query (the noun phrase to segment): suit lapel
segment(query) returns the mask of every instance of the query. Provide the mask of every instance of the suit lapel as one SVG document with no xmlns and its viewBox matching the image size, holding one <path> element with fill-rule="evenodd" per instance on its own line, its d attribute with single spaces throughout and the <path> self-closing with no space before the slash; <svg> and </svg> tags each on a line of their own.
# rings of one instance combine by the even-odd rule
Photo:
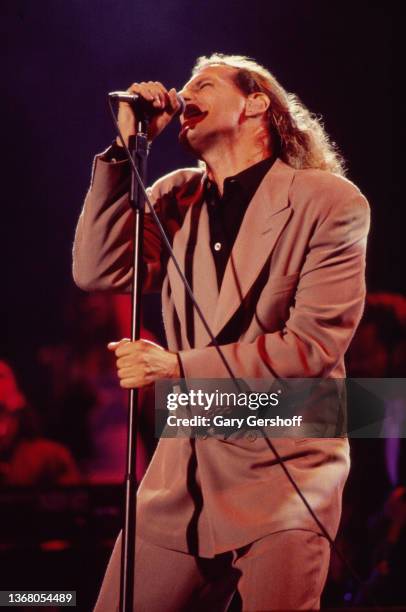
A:
<svg viewBox="0 0 406 612">
<path fill-rule="evenodd" d="M 193 279 L 195 279 L 193 290 L 198 304 L 199 304 L 212 331 L 213 320 L 219 295 L 215 263 L 210 244 L 210 237 L 209 220 L 207 208 L 205 201 L 202 206 L 196 246 L 193 259 Z M 211 340 L 200 318 L 196 309 L 194 307 L 194 333 L 195 331 L 194 346 L 198 348 L 206 346 Z"/>
<path fill-rule="evenodd" d="M 212 327 L 213 318 L 218 298 L 218 290 L 215 263 L 210 247 L 209 221 L 206 204 L 202 199 L 203 183 L 207 175 L 203 175 L 200 187 L 193 202 L 189 204 L 183 224 L 175 236 L 173 244 L 173 249 L 180 266 L 191 286 L 196 299 L 210 327 Z M 186 295 L 186 290 L 171 258 L 167 270 L 174 304 L 181 322 L 182 334 L 182 343 L 184 347 L 195 348 L 206 346 L 210 341 L 210 336 L 206 331 L 195 308 L 191 306 L 191 301 Z"/>
<path fill-rule="evenodd" d="M 213 332 L 216 337 L 222 329 L 236 311 L 254 283 L 267 259 L 270 255 L 280 234 L 285 226 L 292 212 L 289 207 L 288 194 L 295 170 L 283 162 L 277 159 L 262 181 L 248 207 L 228 261 L 218 299 L 213 322 Z"/>
</svg>

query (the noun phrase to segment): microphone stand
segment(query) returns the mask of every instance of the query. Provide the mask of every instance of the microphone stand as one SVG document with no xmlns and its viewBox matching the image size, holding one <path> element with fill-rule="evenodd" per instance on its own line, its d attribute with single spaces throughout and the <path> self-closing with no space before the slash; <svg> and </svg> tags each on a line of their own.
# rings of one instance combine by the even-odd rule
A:
<svg viewBox="0 0 406 612">
<path fill-rule="evenodd" d="M 139 389 L 130 389 L 128 397 L 128 428 L 126 474 L 125 483 L 125 506 L 121 558 L 120 585 L 120 612 L 133 612 L 134 600 L 135 552 L 137 493 L 136 466 L 137 442 L 137 424 L 139 397 Z M 136 177 L 132 163 L 131 165 L 130 204 L 134 212 L 133 257 L 133 268 L 131 302 L 131 341 L 139 340 L 140 336 L 142 277 L 143 243 L 145 198 Z M 136 135 L 130 137 L 128 149 L 144 185 L 146 181 L 148 145 L 147 136 L 148 119 L 145 113 L 138 113 L 142 118 L 137 120 L 137 130 Z"/>
</svg>

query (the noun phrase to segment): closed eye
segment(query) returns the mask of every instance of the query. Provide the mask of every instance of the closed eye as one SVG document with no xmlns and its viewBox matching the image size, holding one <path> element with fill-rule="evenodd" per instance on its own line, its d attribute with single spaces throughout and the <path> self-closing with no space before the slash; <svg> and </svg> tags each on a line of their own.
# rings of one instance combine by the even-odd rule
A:
<svg viewBox="0 0 406 612">
<path fill-rule="evenodd" d="M 199 90 L 200 90 L 205 87 L 208 86 L 212 86 L 212 83 L 207 81 L 203 82 L 199 85 Z"/>
</svg>

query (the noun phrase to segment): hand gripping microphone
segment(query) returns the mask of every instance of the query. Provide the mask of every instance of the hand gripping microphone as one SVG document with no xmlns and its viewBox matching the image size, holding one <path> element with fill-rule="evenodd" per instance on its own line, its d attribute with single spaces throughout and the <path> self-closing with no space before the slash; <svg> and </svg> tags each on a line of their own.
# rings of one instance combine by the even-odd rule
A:
<svg viewBox="0 0 406 612">
<path fill-rule="evenodd" d="M 108 94 L 108 97 L 112 100 L 121 101 L 126 102 L 131 104 L 136 112 L 151 116 L 158 112 L 162 112 L 162 109 L 158 109 L 153 106 L 152 101 L 147 100 L 141 96 L 137 94 L 133 94 L 125 91 L 113 91 Z M 178 112 L 178 114 L 183 114 L 185 107 L 185 102 L 182 96 L 176 94 L 177 99 L 180 105 Z"/>
</svg>

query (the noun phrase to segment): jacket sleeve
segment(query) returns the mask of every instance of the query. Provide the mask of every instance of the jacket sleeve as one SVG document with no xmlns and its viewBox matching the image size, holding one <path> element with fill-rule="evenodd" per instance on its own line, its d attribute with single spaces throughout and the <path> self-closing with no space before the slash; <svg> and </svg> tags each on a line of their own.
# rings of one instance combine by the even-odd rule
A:
<svg viewBox="0 0 406 612">
<path fill-rule="evenodd" d="M 108 290 L 127 292 L 131 289 L 132 269 L 132 253 L 133 221 L 134 216 L 129 204 L 128 194 L 130 183 L 130 167 L 127 161 L 113 162 L 105 161 L 102 156 L 96 156 L 93 167 L 91 185 L 86 197 L 76 230 L 73 249 L 73 277 L 76 284 L 85 291 Z M 145 213 L 144 230 L 144 292 L 159 291 L 163 275 L 162 262 L 162 247 L 159 232 L 151 215 Z M 153 201 L 153 187 L 147 190 Z"/>
<path fill-rule="evenodd" d="M 369 207 L 365 198 L 354 188 L 349 196 L 338 202 L 325 214 L 321 215 L 309 242 L 306 258 L 302 267 L 293 305 L 283 329 L 260 335 L 251 343 L 238 342 L 222 346 L 222 351 L 236 377 L 253 378 L 326 377 L 342 359 L 362 315 L 365 297 L 365 265 L 366 241 L 369 228 Z M 186 378 L 215 378 L 230 377 L 214 346 L 184 351 L 179 353 Z"/>
</svg>

